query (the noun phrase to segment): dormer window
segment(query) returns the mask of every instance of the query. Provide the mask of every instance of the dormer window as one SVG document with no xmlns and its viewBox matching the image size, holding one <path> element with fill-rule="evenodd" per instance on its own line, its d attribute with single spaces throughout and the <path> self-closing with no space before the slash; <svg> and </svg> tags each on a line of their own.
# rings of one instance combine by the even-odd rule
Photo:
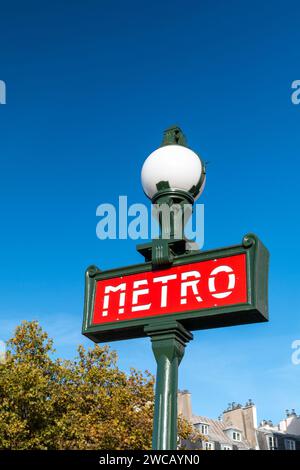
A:
<svg viewBox="0 0 300 470">
<path fill-rule="evenodd" d="M 269 436 L 268 437 L 268 449 L 271 450 L 276 450 L 278 447 L 278 443 L 277 438 L 272 435 L 271 435 Z"/>
<path fill-rule="evenodd" d="M 208 435 L 209 425 L 205 423 L 198 423 L 196 424 L 195 425 L 196 429 L 203 435 Z"/>
<path fill-rule="evenodd" d="M 296 444 L 294 440 L 289 439 L 285 439 L 285 449 L 288 450 L 296 450 Z"/>
<path fill-rule="evenodd" d="M 233 440 L 236 441 L 240 442 L 241 440 L 241 433 L 236 431 L 233 431 L 232 436 Z"/>
<path fill-rule="evenodd" d="M 236 442 L 241 442 L 242 440 L 242 433 L 239 429 L 231 427 L 228 427 L 225 431 L 228 437 L 232 440 Z"/>
</svg>

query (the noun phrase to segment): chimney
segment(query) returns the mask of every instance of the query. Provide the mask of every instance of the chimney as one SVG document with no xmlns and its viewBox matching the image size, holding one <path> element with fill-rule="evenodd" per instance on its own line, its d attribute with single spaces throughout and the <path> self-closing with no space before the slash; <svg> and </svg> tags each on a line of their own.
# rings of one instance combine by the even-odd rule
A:
<svg viewBox="0 0 300 470">
<path fill-rule="evenodd" d="M 192 415 L 191 394 L 188 390 L 184 390 L 182 391 L 178 391 L 178 415 L 182 415 L 183 417 L 189 421 L 191 421 Z"/>
<path fill-rule="evenodd" d="M 256 449 L 257 447 L 256 431 L 257 425 L 257 414 L 256 407 L 250 399 L 245 406 L 235 405 L 228 409 L 224 411 L 223 418 L 224 423 L 229 427 L 235 427 L 241 430 L 245 439 L 248 441 L 252 449 Z"/>
</svg>

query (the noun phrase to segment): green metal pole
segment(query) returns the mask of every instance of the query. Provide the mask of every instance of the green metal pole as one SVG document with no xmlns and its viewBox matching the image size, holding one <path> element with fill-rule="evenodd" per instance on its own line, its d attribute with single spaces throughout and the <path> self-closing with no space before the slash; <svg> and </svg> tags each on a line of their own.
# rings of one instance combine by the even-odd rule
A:
<svg viewBox="0 0 300 470">
<path fill-rule="evenodd" d="M 184 354 L 185 344 L 193 338 L 192 334 L 188 331 L 179 323 L 175 321 L 168 322 L 158 322 L 145 328 L 147 335 L 151 337 L 152 347 L 157 363 L 156 387 L 152 446 L 154 450 L 176 450 L 177 446 L 177 403 L 178 381 L 178 367 Z"/>
</svg>

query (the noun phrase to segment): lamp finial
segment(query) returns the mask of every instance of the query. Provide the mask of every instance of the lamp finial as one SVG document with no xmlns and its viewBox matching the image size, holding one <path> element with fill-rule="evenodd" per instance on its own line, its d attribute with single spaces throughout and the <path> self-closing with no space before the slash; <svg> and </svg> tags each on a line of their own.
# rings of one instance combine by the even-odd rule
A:
<svg viewBox="0 0 300 470">
<path fill-rule="evenodd" d="M 180 127 L 176 125 L 173 125 L 166 129 L 164 132 L 163 140 L 161 146 L 172 145 L 179 145 L 187 147 L 187 140 Z"/>
</svg>

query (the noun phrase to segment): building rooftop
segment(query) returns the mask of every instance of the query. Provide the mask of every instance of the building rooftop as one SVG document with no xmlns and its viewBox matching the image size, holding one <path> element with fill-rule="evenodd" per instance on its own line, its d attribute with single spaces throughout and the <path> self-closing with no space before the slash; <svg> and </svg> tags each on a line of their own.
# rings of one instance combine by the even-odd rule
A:
<svg viewBox="0 0 300 470">
<path fill-rule="evenodd" d="M 208 431 L 208 440 L 215 441 L 225 445 L 235 446 L 240 450 L 244 449 L 248 449 L 252 446 L 242 437 L 242 441 L 235 441 L 228 436 L 225 430 L 233 429 L 240 432 L 242 431 L 238 429 L 237 430 L 236 426 L 229 427 L 228 424 L 221 421 L 202 416 L 197 416 L 193 415 L 191 419 L 192 424 L 206 424 L 209 426 Z"/>
</svg>

